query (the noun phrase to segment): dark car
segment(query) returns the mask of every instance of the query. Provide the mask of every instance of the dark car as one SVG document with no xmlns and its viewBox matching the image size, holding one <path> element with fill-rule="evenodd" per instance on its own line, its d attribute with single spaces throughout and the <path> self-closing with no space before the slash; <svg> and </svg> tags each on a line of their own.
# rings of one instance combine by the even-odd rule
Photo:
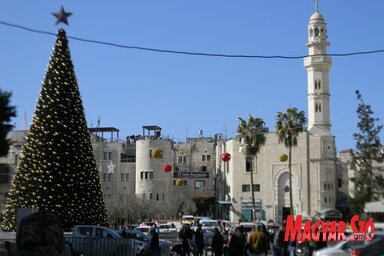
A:
<svg viewBox="0 0 384 256">
<path fill-rule="evenodd" d="M 377 256 L 375 255 L 384 255 L 384 239 L 382 238 L 379 239 L 368 244 L 364 246 L 355 248 L 351 250 L 351 254 L 354 255 Z"/>
</svg>

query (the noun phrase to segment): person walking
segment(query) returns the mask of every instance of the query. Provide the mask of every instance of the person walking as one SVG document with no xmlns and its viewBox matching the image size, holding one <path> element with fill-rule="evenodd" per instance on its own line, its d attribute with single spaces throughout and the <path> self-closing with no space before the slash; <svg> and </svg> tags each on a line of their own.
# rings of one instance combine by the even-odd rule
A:
<svg viewBox="0 0 384 256">
<path fill-rule="evenodd" d="M 284 244 L 285 226 L 282 224 L 281 224 L 278 231 L 275 233 L 273 242 L 273 246 L 272 250 L 273 256 L 283 256 L 284 254 L 285 242 Z"/>
<path fill-rule="evenodd" d="M 155 229 L 154 228 L 150 230 L 151 234 L 150 249 L 152 253 L 152 256 L 158 256 L 159 254 L 159 236 Z"/>
<path fill-rule="evenodd" d="M 194 236 L 195 240 L 195 244 L 197 248 L 197 255 L 199 256 L 203 256 L 204 246 L 205 246 L 203 230 L 202 229 L 202 225 L 200 224 L 198 224 L 198 227 L 195 232 Z"/>
<path fill-rule="evenodd" d="M 224 238 L 222 234 L 218 228 L 216 227 L 214 228 L 215 232 L 213 236 L 212 241 L 211 248 L 212 246 L 212 252 L 213 252 L 215 256 L 220 256 L 223 254 L 224 242 Z"/>
<path fill-rule="evenodd" d="M 191 241 L 193 237 L 193 235 L 192 231 L 187 224 L 184 224 L 182 228 L 179 233 L 179 239 L 183 240 L 182 241 L 182 256 L 189 256 L 191 251 Z"/>
<path fill-rule="evenodd" d="M 245 252 L 245 245 L 246 241 L 244 237 L 244 231 L 243 226 L 240 226 L 236 228 L 230 239 L 229 246 L 229 256 L 243 256 Z"/>
<path fill-rule="evenodd" d="M 268 243 L 267 238 L 262 229 L 262 225 L 257 225 L 248 236 L 248 245 L 249 255 L 252 256 L 266 256 L 268 253 Z"/>
</svg>

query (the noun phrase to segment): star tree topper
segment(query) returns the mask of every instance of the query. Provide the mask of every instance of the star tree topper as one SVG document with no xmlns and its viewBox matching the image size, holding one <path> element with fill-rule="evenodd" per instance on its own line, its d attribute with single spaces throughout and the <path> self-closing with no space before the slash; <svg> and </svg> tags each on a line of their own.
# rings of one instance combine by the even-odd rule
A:
<svg viewBox="0 0 384 256">
<path fill-rule="evenodd" d="M 66 23 L 64 24 L 69 25 L 68 22 L 68 17 L 72 15 L 73 14 L 69 12 L 65 12 L 64 8 L 63 7 L 62 5 L 60 11 L 56 13 L 52 13 L 52 15 L 54 15 L 57 19 L 55 25 L 58 25 L 60 23 Z"/>
</svg>

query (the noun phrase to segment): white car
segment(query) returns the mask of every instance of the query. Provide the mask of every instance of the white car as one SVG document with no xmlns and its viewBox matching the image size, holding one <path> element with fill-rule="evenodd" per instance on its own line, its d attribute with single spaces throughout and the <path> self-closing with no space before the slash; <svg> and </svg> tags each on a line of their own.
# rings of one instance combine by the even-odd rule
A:
<svg viewBox="0 0 384 256">
<path fill-rule="evenodd" d="M 151 226 L 139 226 L 134 229 L 135 230 L 136 230 L 146 234 L 149 235 L 152 228 Z"/>
<path fill-rule="evenodd" d="M 161 224 L 159 225 L 158 226 L 159 232 L 162 233 L 169 233 L 176 232 L 178 231 L 176 227 L 170 224 Z"/>
</svg>

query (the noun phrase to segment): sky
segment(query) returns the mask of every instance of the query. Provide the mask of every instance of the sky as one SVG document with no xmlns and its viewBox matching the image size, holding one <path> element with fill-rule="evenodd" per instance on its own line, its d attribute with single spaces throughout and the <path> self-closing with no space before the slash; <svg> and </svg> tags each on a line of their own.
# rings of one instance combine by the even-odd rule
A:
<svg viewBox="0 0 384 256">
<path fill-rule="evenodd" d="M 109 1 L 39 0 L 41 1 L 1 0 L 0 8 L 0 89 L 12 92 L 11 103 L 17 107 L 18 116 L 13 120 L 17 129 L 24 129 L 23 115 L 27 116 L 27 127 L 31 121 L 56 36 L 31 32 L 2 24 L 9 23 L 37 30 L 55 33 L 63 27 L 69 36 L 124 45 L 167 50 L 224 54 L 304 56 L 309 52 L 306 47 L 308 22 L 315 9 L 314 0 L 247 0 L 239 1 L 205 0 L 183 1 L 178 0 L 148 1 L 117 0 Z M 249 114 L 263 119 L 270 131 L 274 131 L 276 112 L 283 112 L 291 106 L 307 112 L 307 73 L 301 59 L 225 58 L 164 53 L 114 47 L 69 39 L 69 45 L 89 127 L 95 126 L 99 118 L 102 127 L 117 127 L 120 131 L 120 137 L 142 134 L 142 125 L 159 125 L 162 129 L 162 135 L 181 142 L 187 137 L 197 137 L 200 129 L 205 137 L 220 133 L 229 138 L 235 137 L 239 117 L 246 119 Z M 356 110 L 358 103 L 354 91 L 359 90 L 367 104 L 371 105 L 375 117 L 381 118 L 379 124 L 383 124 L 384 102 L 383 69 L 384 53 L 343 57 L 333 57 L 333 64 L 330 73 L 331 115 L 331 132 L 336 138 L 337 150 L 356 147 L 352 134 L 358 131 Z M 355 0 L 319 0 L 319 11 L 325 18 L 328 28 L 329 53 L 346 53 L 384 49 L 383 18 L 384 0 L 361 1 Z M 69 18 L 69 26 L 62 24 L 55 26 L 55 17 L 50 13 L 59 11 L 61 6 L 73 14 Z"/>
</svg>

